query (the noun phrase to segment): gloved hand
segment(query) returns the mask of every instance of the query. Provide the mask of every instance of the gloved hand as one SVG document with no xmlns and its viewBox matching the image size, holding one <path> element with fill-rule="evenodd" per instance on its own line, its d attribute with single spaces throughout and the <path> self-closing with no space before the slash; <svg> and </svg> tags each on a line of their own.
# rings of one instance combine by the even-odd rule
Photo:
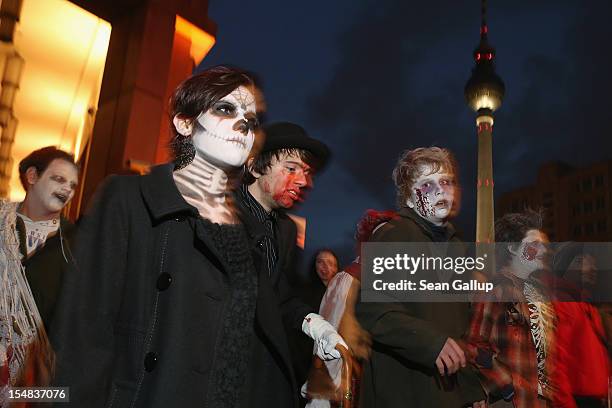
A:
<svg viewBox="0 0 612 408">
<path fill-rule="evenodd" d="M 318 357 L 324 360 L 331 360 L 340 358 L 340 354 L 334 347 L 339 343 L 348 349 L 348 346 L 332 325 L 321 316 L 314 313 L 310 313 L 305 318 L 302 325 L 302 331 L 314 340 L 316 347 L 316 353 Z"/>
</svg>

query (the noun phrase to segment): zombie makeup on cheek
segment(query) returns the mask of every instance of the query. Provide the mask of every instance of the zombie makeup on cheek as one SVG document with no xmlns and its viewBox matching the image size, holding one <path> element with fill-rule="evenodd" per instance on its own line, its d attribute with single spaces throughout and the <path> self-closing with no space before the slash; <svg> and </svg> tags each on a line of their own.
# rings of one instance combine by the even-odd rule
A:
<svg viewBox="0 0 612 408">
<path fill-rule="evenodd" d="M 426 193 L 421 189 L 415 189 L 415 193 L 417 198 L 416 206 L 417 210 L 423 217 L 432 216 L 434 215 L 434 211 Z"/>
<path fill-rule="evenodd" d="M 529 243 L 524 246 L 522 253 L 522 258 L 526 261 L 533 261 L 535 260 L 538 253 L 538 249 L 536 245 L 533 243 Z"/>
<path fill-rule="evenodd" d="M 278 203 L 285 208 L 289 207 L 293 205 L 294 201 L 301 200 L 299 188 L 295 189 L 291 187 L 295 185 L 294 181 L 296 178 L 296 174 L 285 174 L 284 177 L 285 178 L 284 182 L 279 183 L 277 188 L 273 195 L 274 201 Z"/>
</svg>

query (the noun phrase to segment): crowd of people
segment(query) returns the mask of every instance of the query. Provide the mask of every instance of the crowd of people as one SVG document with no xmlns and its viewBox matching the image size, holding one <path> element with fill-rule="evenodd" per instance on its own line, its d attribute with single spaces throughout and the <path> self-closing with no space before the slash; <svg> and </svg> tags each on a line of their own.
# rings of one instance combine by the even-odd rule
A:
<svg viewBox="0 0 612 408">
<path fill-rule="evenodd" d="M 562 246 L 554 256 L 555 268 L 549 268 L 550 250 L 540 214 L 532 211 L 505 215 L 495 222 L 496 243 L 508 243 L 500 259 L 493 293 L 469 302 L 364 302 L 361 298 L 361 243 L 451 243 L 462 242 L 451 222 L 458 212 L 460 201 L 457 164 L 451 151 L 437 147 L 418 147 L 401 153 L 392 175 L 397 192 L 396 211 L 367 210 L 355 234 L 356 259 L 344 267 L 332 249 L 320 249 L 313 260 L 313 282 L 305 287 L 297 277 L 297 227 L 286 212 L 302 200 L 330 158 L 329 148 L 297 124 L 286 122 L 259 124 L 264 101 L 255 76 L 240 69 L 218 65 L 186 79 L 175 91 L 170 104 L 173 161 L 153 167 L 147 175 L 110 176 L 98 190 L 92 205 L 74 226 L 61 213 L 73 197 L 79 181 L 79 168 L 70 154 L 51 146 L 32 152 L 18 166 L 26 196 L 22 203 L 0 202 L 0 407 L 27 406 L 28 402 L 16 402 L 9 391 L 16 387 L 69 387 L 69 401 L 56 405 L 80 407 L 359 407 L 608 407 L 609 355 L 609 308 L 584 301 L 584 280 L 589 281 L 596 266 L 577 242 Z M 549 287 L 563 288 L 563 296 L 550 296 Z M 348 375 L 350 391 L 336 392 Z M 345 372 L 347 358 L 352 370 Z"/>
</svg>

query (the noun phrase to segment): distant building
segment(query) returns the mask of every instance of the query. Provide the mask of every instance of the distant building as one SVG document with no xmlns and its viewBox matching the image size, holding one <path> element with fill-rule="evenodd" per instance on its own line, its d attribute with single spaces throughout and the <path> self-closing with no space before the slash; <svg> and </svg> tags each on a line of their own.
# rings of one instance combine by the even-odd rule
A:
<svg viewBox="0 0 612 408">
<path fill-rule="evenodd" d="M 586 242 L 597 242 L 612 241 L 612 160 L 598 163 L 582 168 L 574 168 L 566 164 L 558 162 L 547 163 L 540 167 L 535 185 L 523 187 L 503 194 L 496 200 L 496 216 L 500 217 L 507 213 L 514 212 L 519 212 L 526 208 L 539 209 L 544 208 L 544 229 L 548 234 L 551 241 L 566 241 L 570 240 Z"/>
</svg>

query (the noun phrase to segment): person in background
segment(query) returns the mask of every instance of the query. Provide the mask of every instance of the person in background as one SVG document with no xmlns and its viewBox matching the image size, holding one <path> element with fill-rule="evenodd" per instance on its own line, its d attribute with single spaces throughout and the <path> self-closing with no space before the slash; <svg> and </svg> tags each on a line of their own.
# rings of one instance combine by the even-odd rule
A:
<svg viewBox="0 0 612 408">
<path fill-rule="evenodd" d="M 341 271 L 335 274 L 327 284 L 327 288 L 320 304 L 319 313 L 333 325 L 345 340 L 354 358 L 352 368 L 353 397 L 357 400 L 359 393 L 359 384 L 361 377 L 361 364 L 369 358 L 371 350 L 371 339 L 369 333 L 362 329 L 355 316 L 355 306 L 359 297 L 361 273 L 360 259 L 362 242 L 367 242 L 375 230 L 397 216 L 394 211 L 378 211 L 370 209 L 364 215 L 357 224 L 355 236 L 357 256 L 354 261 Z M 325 391 L 339 387 L 341 383 L 341 362 L 335 360 L 325 361 L 326 372 L 312 371 L 308 377 L 308 382 L 303 385 L 302 394 L 309 399 L 307 408 L 327 408 L 331 406 L 330 399 L 334 399 L 335 395 L 326 395 Z M 317 390 L 316 387 L 327 383 L 332 382 L 325 390 Z M 326 250 L 319 250 L 319 254 Z"/>
<path fill-rule="evenodd" d="M 597 271 L 594 257 L 585 252 L 584 244 L 575 242 L 561 243 L 554 257 L 553 269 L 556 280 L 552 283 L 555 294 L 554 308 L 556 316 L 555 335 L 555 352 L 551 364 L 551 371 L 556 389 L 553 395 L 553 406 L 563 408 L 600 408 L 607 407 L 608 387 L 608 379 L 610 375 L 610 359 L 607 348 L 608 341 L 599 311 L 594 305 L 582 300 L 588 299 L 590 291 L 597 280 Z"/>
<path fill-rule="evenodd" d="M 338 258 L 332 250 L 328 249 L 322 249 L 317 252 L 315 258 L 315 266 L 316 272 L 322 283 L 327 287 L 330 280 L 335 276 L 338 271 Z"/>
<path fill-rule="evenodd" d="M 46 330 L 52 317 L 62 277 L 62 266 L 72 260 L 69 242 L 73 229 L 73 225 L 61 216 L 61 212 L 74 196 L 78 180 L 79 171 L 72 155 L 53 146 L 49 146 L 32 152 L 19 163 L 20 180 L 26 193 L 25 199 L 20 203 L 0 202 L 1 239 L 0 244 L 0 352 L 0 405 L 5 406 L 7 388 L 13 386 L 42 386 L 48 384 L 53 368 L 53 353 L 49 344 Z"/>
<path fill-rule="evenodd" d="M 312 311 L 320 312 L 321 301 L 325 293 L 330 279 L 338 273 L 338 259 L 335 253 L 331 249 L 323 248 L 316 251 L 309 266 L 307 278 L 293 283 L 297 294 L 302 301 L 310 307 Z M 303 383 L 306 379 L 311 366 L 313 346 L 313 340 L 299 333 L 296 335 L 289 335 L 294 356 L 292 356 L 294 363 L 298 383 Z M 328 321 L 328 316 L 324 318 Z"/>
<path fill-rule="evenodd" d="M 315 310 L 319 310 L 320 304 L 330 280 L 338 273 L 338 259 L 336 255 L 331 249 L 324 248 L 316 251 L 311 264 L 309 280 L 300 290 L 300 297 Z"/>
</svg>

